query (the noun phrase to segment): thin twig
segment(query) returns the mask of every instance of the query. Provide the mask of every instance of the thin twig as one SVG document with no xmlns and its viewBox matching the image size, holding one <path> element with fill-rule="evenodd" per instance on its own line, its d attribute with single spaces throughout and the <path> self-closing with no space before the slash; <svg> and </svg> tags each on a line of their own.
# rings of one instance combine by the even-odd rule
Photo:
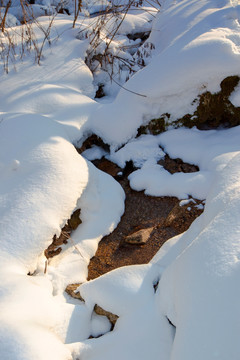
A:
<svg viewBox="0 0 240 360">
<path fill-rule="evenodd" d="M 71 236 L 70 237 L 68 233 L 68 240 L 69 238 L 72 243 L 74 247 L 83 259 L 84 259 L 84 257 L 79 249 L 75 243 Z"/>
<path fill-rule="evenodd" d="M 119 86 L 125 90 L 138 96 L 144 97 L 147 98 L 147 96 L 143 94 L 138 93 L 126 88 L 122 85 L 117 82 L 113 77 L 109 75 L 111 80 L 117 84 Z"/>
</svg>

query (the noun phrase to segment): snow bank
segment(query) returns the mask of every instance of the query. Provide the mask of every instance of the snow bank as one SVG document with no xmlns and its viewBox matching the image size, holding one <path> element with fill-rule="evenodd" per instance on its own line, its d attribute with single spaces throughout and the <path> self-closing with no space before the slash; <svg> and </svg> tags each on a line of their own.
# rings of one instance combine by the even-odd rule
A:
<svg viewBox="0 0 240 360">
<path fill-rule="evenodd" d="M 119 185 L 107 175 L 99 172 L 78 154 L 73 145 L 69 142 L 65 126 L 45 117 L 29 114 L 5 117 L 1 124 L 0 139 L 1 191 L 0 204 L 1 218 L 0 222 L 1 238 L 0 262 L 1 294 L 1 331 L 5 332 L 1 340 L 1 354 L 4 358 L 35 359 L 69 359 L 70 353 L 64 346 L 63 342 L 67 336 L 65 329 L 75 309 L 68 310 L 67 321 L 61 311 L 65 307 L 52 296 L 64 290 L 69 282 L 86 281 L 88 259 L 94 255 L 99 240 L 106 234 L 113 230 L 122 215 L 124 198 L 123 192 Z M 60 230 L 76 207 L 81 207 L 83 223 L 80 238 L 75 233 L 73 237 L 74 246 L 71 242 L 60 268 L 50 263 L 48 272 L 44 276 L 44 250 L 50 243 L 54 234 L 60 235 Z M 76 251 L 76 246 L 83 240 L 83 258 Z M 91 330 L 79 332 L 89 336 Z M 108 190 L 115 194 L 107 199 Z M 60 272 L 64 269 L 65 283 Z M 37 276 L 26 276 L 35 271 Z M 94 232 L 90 230 L 95 222 Z M 114 205 L 116 211 L 111 211 Z M 7 353 L 9 346 L 12 350 Z"/>
<path fill-rule="evenodd" d="M 209 164 L 214 180 L 209 186 L 204 213 L 192 224 L 189 230 L 165 243 L 153 259 L 150 264 L 125 267 L 118 269 L 80 286 L 79 290 L 91 312 L 95 303 L 120 316 L 113 332 L 101 338 L 72 344 L 69 348 L 76 360 L 80 354 L 83 359 L 107 359 L 136 358 L 143 359 L 147 357 L 153 360 L 157 358 L 178 360 L 203 359 L 218 359 L 225 360 L 229 356 L 234 359 L 238 358 L 240 352 L 237 334 L 239 333 L 239 293 L 236 286 L 239 275 L 239 232 L 238 219 L 239 215 L 240 187 L 239 177 L 240 165 L 239 127 L 227 130 L 202 132 L 197 130 L 174 130 L 159 136 L 167 145 L 168 151 L 189 159 L 194 156 L 194 146 L 190 155 L 186 139 L 194 142 L 196 152 L 199 156 L 199 164 Z M 201 155 L 201 150 L 209 154 L 208 161 Z M 202 140 L 207 142 L 208 146 L 203 146 Z M 171 141 L 176 137 L 176 142 Z"/>
<path fill-rule="evenodd" d="M 143 136 L 131 144 L 135 144 L 136 155 L 140 148 L 142 153 L 152 143 L 159 144 L 170 157 L 175 158 L 179 157 L 188 163 L 198 165 L 199 171 L 191 173 L 177 173 L 171 174 L 160 165 L 158 165 L 155 156 L 149 154 L 148 158 L 140 168 L 140 169 L 130 174 L 129 178 L 131 187 L 135 190 L 140 191 L 145 190 L 146 195 L 161 196 L 175 196 L 181 199 L 191 196 L 200 199 L 205 199 L 215 180 L 215 173 L 224 167 L 229 159 L 229 153 L 232 154 L 236 151 L 239 151 L 239 136 L 240 127 L 236 127 L 232 129 L 224 130 L 200 131 L 196 129 L 181 129 L 169 131 L 158 136 Z M 112 159 L 119 157 L 119 153 L 123 153 L 125 148 L 128 149 L 128 143 L 125 147 L 113 154 Z M 143 146 L 142 139 L 145 139 L 145 147 Z"/>
<path fill-rule="evenodd" d="M 31 59 L 19 65 L 19 72 L 2 76 L 1 87 L 0 159 L 1 177 L 0 213 L 1 245 L 0 255 L 1 299 L 1 335 L 0 353 L 3 358 L 16 359 L 69 359 L 71 352 L 62 344 L 70 338 L 72 342 L 76 330 L 82 340 L 90 335 L 89 318 L 85 311 L 76 311 L 74 306 L 64 305 L 65 301 L 56 296 L 71 280 L 85 281 L 87 274 L 87 264 L 97 247 L 98 241 L 116 226 L 123 211 L 124 196 L 121 188 L 108 176 L 99 172 L 78 154 L 72 142 L 82 137 L 79 128 L 87 121 L 87 115 L 94 107 L 95 103 L 91 98 L 95 92 L 92 83 L 92 76 L 83 59 L 87 44 L 73 38 L 77 31 L 68 31 L 71 22 L 60 16 L 54 31 L 66 31 L 58 43 L 52 46 L 59 53 L 58 62 L 51 53 L 52 49 L 46 49 L 46 58 L 40 68 L 31 64 Z M 55 269 L 51 263 L 48 267 L 48 273 L 44 275 L 45 258 L 42 253 L 51 242 L 54 234 L 60 235 L 60 230 L 76 207 L 81 207 L 85 231 L 79 239 L 73 237 L 74 245 L 70 242 L 68 250 L 69 257 L 65 256 L 67 265 L 63 277 L 60 269 Z M 85 318 L 85 330 L 78 330 L 79 325 L 71 320 L 73 312 L 81 315 L 81 319 Z M 84 258 L 74 249 L 84 238 Z M 94 222 L 98 217 L 99 225 L 91 235 L 89 231 L 93 223 L 87 225 L 91 218 Z M 115 192 L 115 196 L 105 200 L 108 190 Z M 26 275 L 29 273 L 37 275 L 33 277 Z"/>
<path fill-rule="evenodd" d="M 84 284 L 79 288 L 86 301 L 87 306 L 91 308 L 96 303 L 120 316 L 115 327 L 114 331 L 100 338 L 86 341 L 81 343 L 72 344 L 68 347 L 71 349 L 74 359 L 77 359 L 80 353 L 83 359 L 112 359 L 113 357 L 119 360 L 123 358 L 129 359 L 134 358 L 144 359 L 149 358 L 157 358 L 160 352 L 162 359 L 168 359 L 170 352 L 173 334 L 172 329 L 168 327 L 168 321 L 160 314 L 156 314 L 154 302 L 154 291 L 153 284 L 157 281 L 158 271 L 158 267 L 150 265 L 135 265 L 121 268 L 113 271 L 97 279 Z"/>
<path fill-rule="evenodd" d="M 191 103 L 200 94 L 207 90 L 215 92 L 220 90 L 219 85 L 224 78 L 230 75 L 240 75 L 239 68 L 240 53 L 239 48 L 240 41 L 239 30 L 240 5 L 233 6 L 231 0 L 221 1 L 213 0 L 200 2 L 196 0 L 172 1 L 165 1 L 155 20 L 148 42 L 154 44 L 155 48 L 152 52 L 152 57 L 147 67 L 136 73 L 124 86 L 130 91 L 121 89 L 115 101 L 111 104 L 103 105 L 99 107 L 97 119 L 92 119 L 96 132 L 108 142 L 116 146 L 126 142 L 137 134 L 137 129 L 142 123 L 166 113 L 171 114 L 171 120 L 175 120 L 188 113 L 192 114 L 197 106 Z M 141 95 L 133 94 L 131 91 Z"/>
<path fill-rule="evenodd" d="M 107 157 L 121 167 L 124 168 L 126 162 L 132 160 L 134 164 L 138 169 L 129 175 L 130 185 L 134 190 L 140 191 L 144 190 L 147 195 L 158 196 L 175 196 L 181 199 L 187 198 L 190 196 L 200 199 L 205 199 L 215 179 L 215 172 L 221 170 L 225 166 L 230 154 L 239 150 L 239 144 L 240 128 L 236 127 L 228 130 L 222 130 L 200 131 L 196 128 L 190 129 L 186 129 L 170 130 L 157 136 L 149 135 L 143 135 L 130 141 L 118 150 L 112 152 Z M 164 158 L 167 153 L 172 159 L 180 157 L 184 161 L 188 163 L 197 165 L 200 170 L 192 173 L 176 173 L 172 174 L 165 170 L 163 166 L 159 165 L 159 160 Z M 225 154 L 224 158 L 219 156 Z"/>
<path fill-rule="evenodd" d="M 176 333 L 172 350 L 172 359 L 200 359 L 210 359 L 214 358 L 223 359 L 231 358 L 237 359 L 239 355 L 239 343 L 237 336 L 239 329 L 239 310 L 238 306 L 239 294 L 236 288 L 236 282 L 239 275 L 239 229 L 238 225 L 239 209 L 239 151 L 233 157 L 219 174 L 218 178 L 206 204 L 205 212 L 192 226 L 191 230 L 184 234 L 179 241 L 178 248 L 184 249 L 166 270 L 161 279 L 158 296 L 159 307 L 171 320 L 176 326 Z"/>
<path fill-rule="evenodd" d="M 112 232 L 117 225 L 124 211 L 124 203 L 125 195 L 123 190 L 120 185 L 116 182 L 108 175 L 96 169 L 92 164 L 88 164 L 88 171 L 89 177 L 86 189 L 77 203 L 77 207 L 81 209 L 81 219 L 83 223 L 75 230 L 71 237 L 70 247 L 66 247 L 58 257 L 54 258 L 49 262 L 50 266 L 48 272 L 53 284 L 54 294 L 61 294 L 69 283 L 81 283 L 86 281 L 88 272 L 87 268 L 90 258 L 94 256 L 99 242 L 103 236 L 107 235 Z"/>
<path fill-rule="evenodd" d="M 72 144 L 68 142 L 63 127 L 49 119 L 39 116 L 26 114 L 7 119 L 1 122 L 0 140 L 1 168 L 1 189 L 2 193 L 1 200 L 1 249 L 11 254 L 15 259 L 23 264 L 25 273 L 36 268 L 36 258 L 47 245 L 54 234 L 60 234 L 60 229 L 76 206 L 76 202 L 87 185 L 88 179 L 88 167 L 85 160 L 80 157 Z"/>
<path fill-rule="evenodd" d="M 88 42 L 76 40 L 78 29 L 71 29 L 71 20 L 64 15 L 57 16 L 52 35 L 52 48 L 47 48 L 40 67 L 33 65 L 31 55 L 18 67 L 18 72 L 1 78 L 0 101 L 1 112 L 0 133 L 0 309 L 0 354 L 3 359 L 43 360 L 95 359 L 99 360 L 126 359 L 154 360 L 160 357 L 165 360 L 220 359 L 239 359 L 239 293 L 238 289 L 239 267 L 239 207 L 240 192 L 239 175 L 240 169 L 239 126 L 233 129 L 203 132 L 183 129 L 170 131 L 157 137 L 145 136 L 131 142 L 117 152 L 118 147 L 135 136 L 138 126 L 152 118 L 167 112 L 175 119 L 195 109 L 192 100 L 205 90 L 217 91 L 221 80 L 228 75 L 239 75 L 239 5 L 230 1 L 165 0 L 161 10 L 157 17 L 149 40 L 155 47 L 148 65 L 129 80 L 125 87 L 141 96 L 122 90 L 112 104 L 97 104 L 93 99 L 95 92 L 92 75 L 84 62 Z M 188 231 L 166 243 L 150 264 L 123 268 L 81 285 L 79 289 L 86 302 L 81 303 L 62 295 L 67 282 L 86 282 L 88 259 L 94 255 L 99 240 L 115 228 L 123 211 L 124 194 L 119 185 L 107 175 L 97 170 L 77 153 L 72 143 L 93 132 L 99 134 L 111 147 L 110 158 L 123 166 L 130 158 L 140 168 L 129 177 L 133 187 L 155 195 L 195 196 L 206 199 L 205 211 L 192 225 Z M 72 234 L 72 239 L 58 258 L 51 260 L 45 275 L 43 251 L 76 208 L 81 208 L 82 225 Z M 200 170 L 197 174 L 169 175 L 156 163 L 165 153 L 199 166 Z M 107 318 L 99 318 L 92 312 L 95 303 L 119 315 L 114 331 L 107 333 L 110 328 Z M 239 87 L 230 98 L 235 104 L 239 104 Z M 134 24 L 130 16 L 125 25 L 129 30 Z M 106 334 L 98 339 L 88 339 L 91 334 L 96 336 Z M 41 23 L 46 25 L 49 19 L 44 18 Z M 41 44 L 42 35 L 36 33 Z"/>
<path fill-rule="evenodd" d="M 88 179 L 88 168 L 85 160 L 78 155 L 73 145 L 69 142 L 62 126 L 58 125 L 53 121 L 42 116 L 24 114 L 3 119 L 0 126 L 1 182 L 0 211 L 1 215 L 0 225 L 1 233 L 0 267 L 1 289 L 1 334 L 1 354 L 2 358 L 17 359 L 51 359 L 56 356 L 60 359 L 65 359 L 69 357 L 69 353 L 51 330 L 60 314 L 52 297 L 52 286 L 48 279 L 26 276 L 35 270 L 40 256 L 51 241 L 53 234 L 60 234 L 60 229 L 76 206 L 76 202 L 87 185 Z"/>
</svg>

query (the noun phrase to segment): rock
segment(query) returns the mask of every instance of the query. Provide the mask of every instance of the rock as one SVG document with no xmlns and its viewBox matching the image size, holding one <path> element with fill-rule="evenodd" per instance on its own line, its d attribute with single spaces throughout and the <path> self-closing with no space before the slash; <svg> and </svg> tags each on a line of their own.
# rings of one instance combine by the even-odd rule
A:
<svg viewBox="0 0 240 360">
<path fill-rule="evenodd" d="M 199 171 L 199 167 L 193 164 L 186 163 L 184 162 L 179 158 L 173 159 L 171 158 L 166 154 L 164 158 L 159 160 L 158 164 L 162 165 L 164 168 L 172 174 L 177 172 L 190 173 Z"/>
<path fill-rule="evenodd" d="M 115 325 L 117 320 L 118 320 L 119 316 L 103 309 L 103 308 L 96 304 L 95 303 L 94 309 L 93 311 L 98 315 L 102 316 L 106 316 L 109 320 L 112 325 L 112 330 Z M 65 290 L 70 296 L 83 302 L 85 302 L 85 301 L 82 297 L 79 290 L 76 293 L 76 289 L 82 284 L 79 283 L 75 283 L 77 284 L 69 284 L 66 288 Z"/>
<path fill-rule="evenodd" d="M 198 102 L 197 108 L 193 114 L 187 113 L 182 117 L 174 121 L 170 121 L 171 114 L 167 113 L 161 114 L 159 118 L 150 120 L 148 124 L 139 127 L 137 136 L 144 134 L 151 134 L 156 135 L 166 131 L 169 125 L 177 128 L 182 126 L 190 128 L 196 126 L 199 130 L 212 129 L 223 127 L 232 127 L 240 125 L 240 107 L 235 107 L 229 99 L 230 96 L 238 84 L 240 79 L 238 75 L 235 75 L 224 78 L 220 84 L 221 91 L 213 93 L 206 91 L 193 100 L 192 105 Z"/>
<path fill-rule="evenodd" d="M 220 127 L 231 127 L 236 126 L 240 124 L 240 107 L 235 107 L 229 99 L 229 97 L 239 82 L 239 76 L 229 76 L 222 81 L 220 85 L 222 90 L 216 93 L 211 93 L 207 91 L 198 96 L 198 98 L 193 101 L 193 103 L 197 101 L 198 105 L 196 111 L 192 114 L 187 114 L 173 123 L 178 127 L 181 126 L 185 126 L 191 128 L 194 126 L 201 130 L 216 128 Z"/>
<path fill-rule="evenodd" d="M 110 312 L 105 310 L 98 305 L 96 304 L 94 307 L 94 309 L 95 313 L 101 316 L 106 316 L 109 320 L 113 326 L 114 327 L 116 323 L 117 319 L 118 321 L 119 316 Z"/>
<path fill-rule="evenodd" d="M 129 244 L 138 245 L 142 245 L 146 243 L 149 239 L 154 228 L 155 227 L 149 227 L 151 228 L 142 229 L 135 232 L 126 236 L 125 238 L 125 242 Z"/>
<path fill-rule="evenodd" d="M 94 145 L 101 147 L 108 152 L 109 152 L 110 148 L 108 144 L 104 143 L 102 139 L 98 136 L 95 134 L 93 134 L 90 136 L 83 142 L 81 147 L 76 147 L 76 149 L 80 154 L 87 149 L 91 148 Z"/>
<path fill-rule="evenodd" d="M 164 223 L 164 226 L 168 227 L 172 227 L 179 233 L 186 231 L 194 219 L 200 215 L 203 211 L 203 207 L 202 209 L 198 206 L 201 202 L 199 200 L 195 200 L 195 203 L 189 203 L 185 205 L 181 206 L 177 203 L 167 217 Z"/>
<path fill-rule="evenodd" d="M 59 254 L 62 250 L 62 248 L 60 247 L 56 248 L 53 249 L 49 248 L 46 250 L 45 251 L 45 255 L 47 259 L 50 258 L 51 258 Z"/>
<path fill-rule="evenodd" d="M 138 128 L 138 131 L 137 136 L 139 136 L 143 134 L 148 134 L 157 135 L 163 132 L 165 132 L 167 127 L 169 118 L 170 118 L 170 114 L 166 113 L 167 114 L 163 114 L 161 117 L 154 119 L 150 120 L 148 124 L 147 125 L 143 125 Z"/>
<path fill-rule="evenodd" d="M 45 249 L 44 253 L 47 259 L 55 256 L 59 254 L 62 250 L 61 245 L 69 243 L 68 242 L 69 237 L 70 239 L 71 232 L 77 228 L 82 222 L 80 218 L 80 209 L 76 209 L 73 213 L 70 218 L 62 229 L 60 236 L 58 237 L 54 235 L 52 243 L 49 245 L 47 249 Z"/>
<path fill-rule="evenodd" d="M 104 84 L 99 84 L 98 87 L 97 92 L 96 90 L 95 98 L 101 98 L 105 96 L 104 89 Z"/>
<path fill-rule="evenodd" d="M 70 230 L 75 230 L 82 222 L 80 218 L 80 214 L 81 210 L 79 209 L 77 209 L 77 210 L 72 213 L 74 214 L 72 214 L 70 219 L 68 221 L 68 226 L 72 229 Z"/>
<path fill-rule="evenodd" d="M 240 79 L 238 75 L 237 77 L 236 75 L 234 76 L 230 76 L 224 79 L 220 84 L 222 95 L 223 96 L 228 98 L 231 94 L 235 88 L 238 84 Z"/>
<path fill-rule="evenodd" d="M 127 36 L 130 40 L 134 40 L 134 41 L 138 39 L 141 39 L 143 41 L 147 40 L 150 34 L 150 31 L 144 31 L 142 32 L 137 32 L 132 34 L 132 33 L 127 34 Z"/>
<path fill-rule="evenodd" d="M 83 302 L 85 302 L 85 301 L 82 297 L 79 291 L 76 292 L 76 289 L 82 284 L 78 283 L 76 284 L 69 284 L 66 288 L 65 290 L 70 296 Z"/>
<path fill-rule="evenodd" d="M 65 228 L 66 227 L 64 227 L 59 237 L 56 237 L 56 235 L 53 236 L 53 238 L 52 242 L 44 252 L 45 255 L 47 259 L 51 258 L 59 254 L 62 250 L 61 245 L 66 244 L 68 239 L 70 235 L 70 231 L 68 232 L 67 233 Z"/>
</svg>

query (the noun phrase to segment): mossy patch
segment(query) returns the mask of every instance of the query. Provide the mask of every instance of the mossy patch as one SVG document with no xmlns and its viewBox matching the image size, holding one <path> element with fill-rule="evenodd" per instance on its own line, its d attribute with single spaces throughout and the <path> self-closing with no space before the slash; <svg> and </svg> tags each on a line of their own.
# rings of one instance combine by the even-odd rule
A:
<svg viewBox="0 0 240 360">
<path fill-rule="evenodd" d="M 222 81 L 220 85 L 221 89 L 218 93 L 213 94 L 208 91 L 204 92 L 203 94 L 199 95 L 198 99 L 193 100 L 200 102 L 194 114 L 187 114 L 173 123 L 176 127 L 183 126 L 191 128 L 195 125 L 199 130 L 208 129 L 223 127 L 231 127 L 235 126 L 240 125 L 240 107 L 236 107 L 230 102 L 229 97 L 235 88 L 238 84 L 240 80 L 238 76 L 229 76 Z"/>
<path fill-rule="evenodd" d="M 148 134 L 157 135 L 167 130 L 168 126 L 170 125 L 176 128 L 184 126 L 185 127 L 191 128 L 195 126 L 200 130 L 217 128 L 222 127 L 231 127 L 240 125 L 240 107 L 236 107 L 230 102 L 229 97 L 238 84 L 240 79 L 239 76 L 234 75 L 226 78 L 220 83 L 221 91 L 214 93 L 207 91 L 198 96 L 198 98 L 194 99 L 192 104 L 197 102 L 198 104 L 196 111 L 192 114 L 187 114 L 173 122 L 170 122 L 170 114 L 168 113 L 163 114 L 158 118 L 151 119 L 147 125 L 139 127 L 137 135 Z"/>
<path fill-rule="evenodd" d="M 161 117 L 153 119 L 146 125 L 144 126 L 140 126 L 138 129 L 137 137 L 143 134 L 150 134 L 157 135 L 161 133 L 166 131 L 168 120 L 170 118 L 170 114 L 166 113 L 165 115 L 164 113 Z"/>
</svg>

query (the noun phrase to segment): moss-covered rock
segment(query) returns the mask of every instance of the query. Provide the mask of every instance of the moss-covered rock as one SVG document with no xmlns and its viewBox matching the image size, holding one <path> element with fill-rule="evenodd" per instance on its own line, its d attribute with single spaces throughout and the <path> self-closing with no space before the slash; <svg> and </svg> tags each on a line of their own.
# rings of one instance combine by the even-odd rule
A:
<svg viewBox="0 0 240 360">
<path fill-rule="evenodd" d="M 194 114 L 187 114 L 173 123 L 176 127 L 183 126 L 191 128 L 195 126 L 199 129 L 209 129 L 221 127 L 231 127 L 235 126 L 240 125 L 240 107 L 236 107 L 230 102 L 229 97 L 235 88 L 238 84 L 240 80 L 238 76 L 229 76 L 222 81 L 220 85 L 221 89 L 218 93 L 213 94 L 208 91 L 204 92 L 203 94 L 199 95 L 198 99 L 193 100 L 199 102 L 198 106 Z"/>
<path fill-rule="evenodd" d="M 168 120 L 170 118 L 170 114 L 166 113 L 167 114 L 163 114 L 161 117 L 154 119 L 152 119 L 147 125 L 139 127 L 137 136 L 139 136 L 143 134 L 150 134 L 157 135 L 165 131 L 167 126 Z"/>
<path fill-rule="evenodd" d="M 220 84 L 221 91 L 212 94 L 208 91 L 203 93 L 193 100 L 193 104 L 197 102 L 198 104 L 196 111 L 192 114 L 186 114 L 182 117 L 171 123 L 171 125 L 177 128 L 182 126 L 190 128 L 195 126 L 199 129 L 209 129 L 221 127 L 231 127 L 240 125 L 240 107 L 236 107 L 230 102 L 229 97 L 238 84 L 240 79 L 238 75 L 226 77 Z M 157 135 L 167 130 L 170 123 L 170 114 L 166 113 L 157 118 L 151 119 L 147 125 L 139 127 L 137 136 L 144 134 L 150 134 Z"/>
</svg>

